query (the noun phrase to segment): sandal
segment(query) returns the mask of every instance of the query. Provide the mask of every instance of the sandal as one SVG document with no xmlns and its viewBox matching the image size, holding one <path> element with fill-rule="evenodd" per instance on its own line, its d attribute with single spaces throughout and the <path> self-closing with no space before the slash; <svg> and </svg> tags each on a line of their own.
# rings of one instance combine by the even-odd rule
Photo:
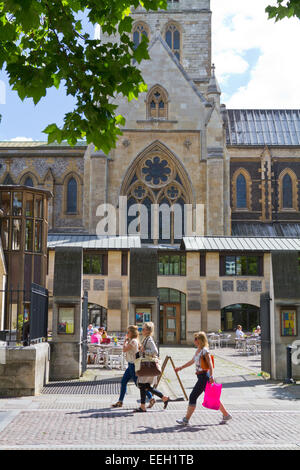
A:
<svg viewBox="0 0 300 470">
<path fill-rule="evenodd" d="M 166 409 L 170 400 L 169 396 L 168 398 L 164 403 L 164 404 L 163 408 Z"/>
<path fill-rule="evenodd" d="M 112 405 L 111 407 L 114 408 L 121 408 L 123 405 L 124 404 L 120 401 L 118 401 L 118 402 Z"/>
<path fill-rule="evenodd" d="M 142 408 L 138 408 L 133 411 L 135 412 L 145 412 L 147 411 L 142 409 Z"/>
<path fill-rule="evenodd" d="M 157 401 L 153 398 L 150 399 L 147 409 L 148 408 L 149 409 L 153 407 L 156 402 Z"/>
</svg>

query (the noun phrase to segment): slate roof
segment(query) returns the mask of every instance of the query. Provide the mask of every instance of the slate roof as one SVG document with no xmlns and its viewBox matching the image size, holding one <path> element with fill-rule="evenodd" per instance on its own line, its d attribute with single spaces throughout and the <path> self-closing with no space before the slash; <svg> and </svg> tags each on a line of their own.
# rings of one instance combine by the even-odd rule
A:
<svg viewBox="0 0 300 470">
<path fill-rule="evenodd" d="M 267 146 L 300 146 L 300 109 L 289 110 L 285 109 L 275 110 L 270 109 L 266 110 L 254 109 L 228 109 L 226 113 L 227 118 L 226 135 L 227 145 L 233 145 L 250 146 L 254 145 Z"/>
<path fill-rule="evenodd" d="M 266 223 L 232 222 L 232 235 L 235 236 L 250 237 L 248 236 L 261 237 L 288 237 L 295 238 L 300 237 L 300 223 Z"/>
</svg>

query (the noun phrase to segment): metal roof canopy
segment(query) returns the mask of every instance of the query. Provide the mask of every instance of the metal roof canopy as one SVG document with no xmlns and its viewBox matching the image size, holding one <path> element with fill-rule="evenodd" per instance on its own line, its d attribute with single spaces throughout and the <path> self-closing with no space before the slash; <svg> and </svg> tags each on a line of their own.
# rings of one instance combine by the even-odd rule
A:
<svg viewBox="0 0 300 470">
<path fill-rule="evenodd" d="M 300 251 L 300 238 L 289 238 L 267 237 L 191 237 L 183 237 L 182 246 L 187 251 L 259 251 L 267 252 L 274 251 Z"/>
<path fill-rule="evenodd" d="M 81 247 L 84 249 L 108 249 L 115 250 L 135 248 L 141 248 L 141 242 L 140 237 L 136 236 L 117 236 L 99 237 L 96 235 L 70 234 L 53 234 L 49 233 L 48 236 L 48 249 L 54 249 L 57 247 Z"/>
</svg>

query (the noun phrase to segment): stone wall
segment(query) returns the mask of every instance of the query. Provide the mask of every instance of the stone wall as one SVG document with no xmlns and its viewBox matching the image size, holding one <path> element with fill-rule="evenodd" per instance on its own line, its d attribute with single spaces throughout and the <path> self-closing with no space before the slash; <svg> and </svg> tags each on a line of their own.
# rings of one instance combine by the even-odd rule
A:
<svg viewBox="0 0 300 470">
<path fill-rule="evenodd" d="M 43 387 L 49 381 L 49 349 L 50 347 L 48 343 L 43 343 L 27 347 L 13 347 L 7 346 L 5 342 L 0 342 L 0 396 L 31 396 L 38 395 Z"/>
</svg>

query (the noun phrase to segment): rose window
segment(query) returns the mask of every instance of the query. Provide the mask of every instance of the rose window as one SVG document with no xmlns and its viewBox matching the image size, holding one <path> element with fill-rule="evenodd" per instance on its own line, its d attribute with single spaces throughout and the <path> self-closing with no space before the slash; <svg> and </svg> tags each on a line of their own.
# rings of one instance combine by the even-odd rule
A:
<svg viewBox="0 0 300 470">
<path fill-rule="evenodd" d="M 161 160 L 157 155 L 153 160 L 147 159 L 143 168 L 142 169 L 142 173 L 146 182 L 150 184 L 157 185 L 163 184 L 168 182 L 169 177 L 171 173 L 171 170 L 168 165 L 168 162 L 164 159 Z"/>
</svg>

